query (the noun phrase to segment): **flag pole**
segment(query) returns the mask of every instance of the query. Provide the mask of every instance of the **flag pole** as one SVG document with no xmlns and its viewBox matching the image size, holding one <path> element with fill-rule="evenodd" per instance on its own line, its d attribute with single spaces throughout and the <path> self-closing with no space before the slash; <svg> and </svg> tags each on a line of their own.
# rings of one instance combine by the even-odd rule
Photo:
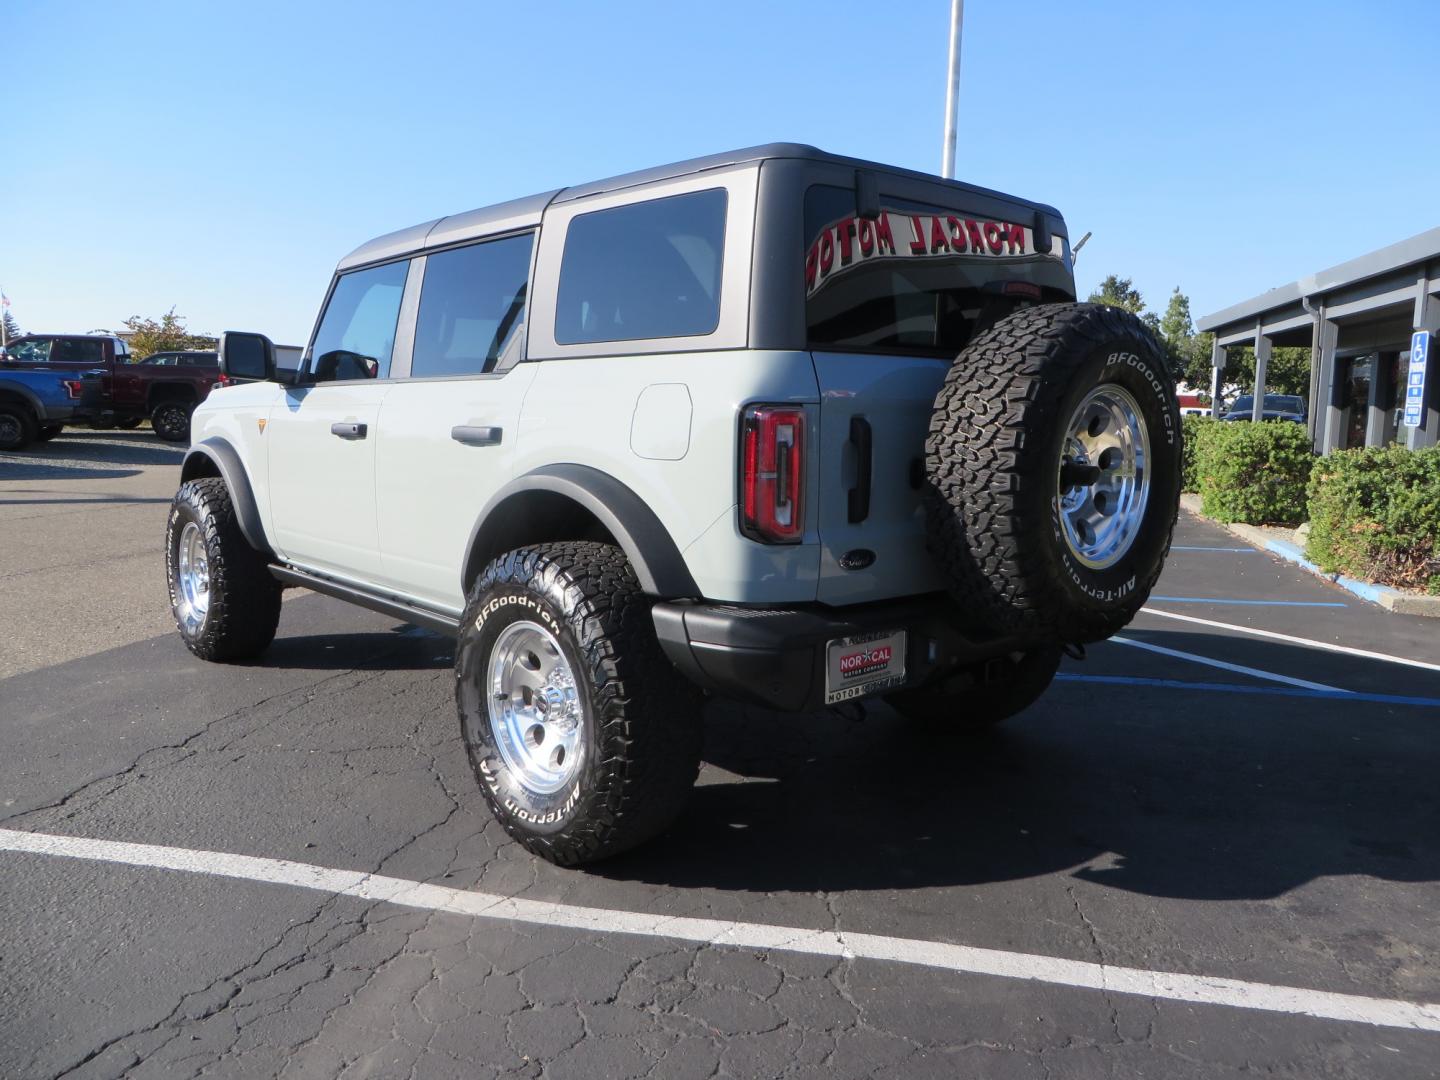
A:
<svg viewBox="0 0 1440 1080">
<path fill-rule="evenodd" d="M 952 0 L 949 41 L 948 80 L 944 140 L 942 158 L 942 176 L 948 179 L 955 179 L 955 153 L 958 134 L 957 123 L 961 44 L 963 17 L 963 0 Z"/>
</svg>

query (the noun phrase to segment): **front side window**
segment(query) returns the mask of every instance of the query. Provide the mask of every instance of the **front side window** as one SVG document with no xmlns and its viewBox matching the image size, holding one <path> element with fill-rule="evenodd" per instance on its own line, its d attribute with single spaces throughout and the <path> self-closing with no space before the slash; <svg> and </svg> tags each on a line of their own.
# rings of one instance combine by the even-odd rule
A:
<svg viewBox="0 0 1440 1080">
<path fill-rule="evenodd" d="M 310 368 L 314 381 L 325 381 L 388 378 L 397 328 L 399 310 L 409 266 L 408 260 L 365 269 L 342 274 L 337 281 L 315 337 Z"/>
<path fill-rule="evenodd" d="M 533 233 L 435 253 L 427 257 L 417 320 L 411 377 L 434 377 L 479 374 L 493 370 L 508 348 L 518 343 L 524 317 Z"/>
<path fill-rule="evenodd" d="M 727 200 L 725 189 L 712 189 L 576 215 L 568 227 L 559 279 L 555 339 L 560 344 L 596 343 L 638 339 L 702 336 L 713 333 L 718 326 Z"/>
<path fill-rule="evenodd" d="M 49 361 L 53 344 L 53 339 L 45 338 L 35 338 L 10 343 L 7 348 L 7 357 L 15 362 L 36 363 L 44 363 Z"/>
</svg>

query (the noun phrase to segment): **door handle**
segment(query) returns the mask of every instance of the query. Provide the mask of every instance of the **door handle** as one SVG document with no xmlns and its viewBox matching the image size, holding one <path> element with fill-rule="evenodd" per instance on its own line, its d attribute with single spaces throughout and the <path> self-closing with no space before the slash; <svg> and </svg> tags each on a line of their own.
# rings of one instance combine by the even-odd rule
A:
<svg viewBox="0 0 1440 1080">
<path fill-rule="evenodd" d="M 357 440 L 366 438 L 368 429 L 367 424 L 354 422 L 336 422 L 331 425 L 331 434 L 349 440 Z"/>
<path fill-rule="evenodd" d="M 452 427 L 451 436 L 455 441 L 468 445 L 477 446 L 488 446 L 499 445 L 502 440 L 503 429 L 499 427 L 486 426 L 458 425 Z"/>
</svg>

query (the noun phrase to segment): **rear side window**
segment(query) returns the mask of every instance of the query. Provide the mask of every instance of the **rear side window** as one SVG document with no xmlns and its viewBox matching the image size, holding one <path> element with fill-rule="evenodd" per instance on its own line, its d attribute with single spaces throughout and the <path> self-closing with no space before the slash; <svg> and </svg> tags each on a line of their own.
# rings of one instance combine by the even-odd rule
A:
<svg viewBox="0 0 1440 1080">
<path fill-rule="evenodd" d="M 418 378 L 477 374 L 492 371 L 508 347 L 519 342 L 518 329 L 523 325 L 533 234 L 527 234 L 432 254 L 427 257 L 417 321 L 411 375 Z"/>
<path fill-rule="evenodd" d="M 69 338 L 61 338 L 56 340 L 51 353 L 51 361 L 57 363 L 104 364 L 103 342 L 97 339 Z"/>
<path fill-rule="evenodd" d="M 562 345 L 639 339 L 701 336 L 713 333 L 718 326 L 727 198 L 725 189 L 713 189 L 586 213 L 572 219 L 567 233 L 559 278 L 555 340 Z"/>
<path fill-rule="evenodd" d="M 408 260 L 342 274 L 336 283 L 315 338 L 310 369 L 315 381 L 347 380 L 388 377 L 391 363 L 400 306 L 409 265 Z"/>
<path fill-rule="evenodd" d="M 35 363 L 44 363 L 50 360 L 53 341 L 47 338 L 11 342 L 7 348 L 7 354 L 10 359 L 18 362 Z"/>
</svg>

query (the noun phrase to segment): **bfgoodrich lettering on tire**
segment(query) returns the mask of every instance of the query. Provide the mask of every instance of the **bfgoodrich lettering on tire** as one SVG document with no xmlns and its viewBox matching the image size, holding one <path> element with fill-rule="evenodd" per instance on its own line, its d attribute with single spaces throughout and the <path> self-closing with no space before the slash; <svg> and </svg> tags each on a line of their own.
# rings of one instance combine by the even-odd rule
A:
<svg viewBox="0 0 1440 1080">
<path fill-rule="evenodd" d="M 216 662 L 250 659 L 264 651 L 276 635 L 281 603 L 281 585 L 270 575 L 264 558 L 251 548 L 240 529 L 228 489 L 222 479 L 206 478 L 183 483 L 173 500 L 166 531 L 167 575 L 172 611 L 185 645 L 198 657 Z"/>
<path fill-rule="evenodd" d="M 663 829 L 681 809 L 697 775 L 701 744 L 700 695 L 678 677 L 658 646 L 647 600 L 622 550 L 595 542 L 560 542 L 510 552 L 490 564 L 472 590 L 461 625 L 456 657 L 457 702 L 463 737 L 484 798 L 507 832 L 532 852 L 563 866 L 595 861 L 637 845 Z"/>
<path fill-rule="evenodd" d="M 1137 317 L 1123 310 L 1092 304 L 1050 304 L 1015 312 L 976 339 L 956 360 L 936 401 L 926 447 L 928 541 L 964 614 L 980 632 L 996 634 L 1032 633 L 1068 643 L 1105 639 L 1125 625 L 1142 606 L 1162 568 L 1177 512 L 1181 472 L 1181 425 L 1171 377 L 1157 342 Z"/>
</svg>

